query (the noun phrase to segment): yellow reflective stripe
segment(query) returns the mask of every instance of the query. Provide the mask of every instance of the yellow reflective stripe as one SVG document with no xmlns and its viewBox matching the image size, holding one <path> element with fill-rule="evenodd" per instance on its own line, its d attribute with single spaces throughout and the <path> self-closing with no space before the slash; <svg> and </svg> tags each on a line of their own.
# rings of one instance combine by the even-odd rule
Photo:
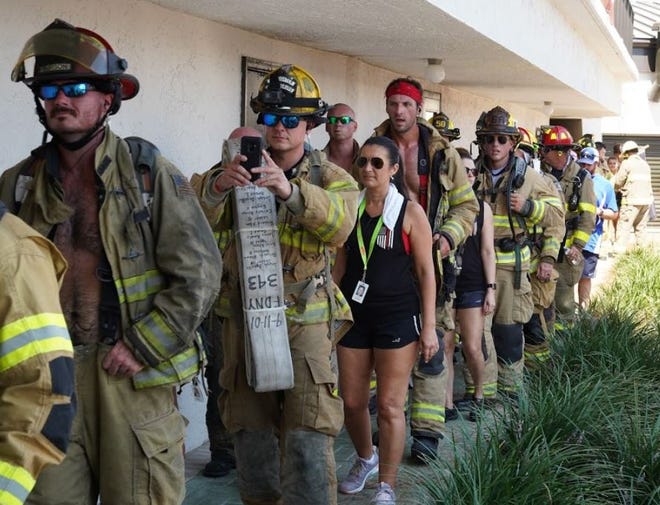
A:
<svg viewBox="0 0 660 505">
<path fill-rule="evenodd" d="M 563 207 L 563 202 L 560 198 L 554 197 L 542 197 L 541 200 L 547 204 L 552 206 L 556 208 L 562 209 Z"/>
<path fill-rule="evenodd" d="M 578 211 L 587 213 L 586 212 L 594 214 L 596 213 L 596 209 L 595 205 L 589 202 L 583 202 L 581 200 L 578 206 Z"/>
<path fill-rule="evenodd" d="M 322 242 L 310 232 L 302 229 L 293 229 L 290 227 L 283 224 L 278 225 L 279 230 L 280 244 L 283 246 L 287 246 L 298 250 L 305 253 L 318 253 L 322 252 Z"/>
<path fill-rule="evenodd" d="M 58 352 L 73 352 L 72 346 L 64 317 L 61 313 L 42 313 L 25 317 L 12 322 L 0 328 L 0 342 L 2 346 L 2 354 L 0 358 L 0 372 L 7 370 L 37 355 Z"/>
<path fill-rule="evenodd" d="M 439 231 L 444 231 L 447 233 L 459 243 L 461 242 L 465 235 L 463 228 L 460 224 L 451 219 L 444 222 Z"/>
<path fill-rule="evenodd" d="M 155 367 L 146 368 L 134 376 L 134 383 L 137 388 L 143 388 L 183 382 L 198 373 L 200 357 L 195 347 L 192 347 L 187 350 L 160 364 Z"/>
<path fill-rule="evenodd" d="M 572 242 L 577 241 L 575 240 L 580 241 L 584 243 L 588 242 L 589 238 L 590 238 L 590 234 L 580 230 L 575 230 L 572 237 Z"/>
<path fill-rule="evenodd" d="M 509 252 L 503 252 L 496 246 L 496 261 L 497 265 L 504 265 L 508 264 L 515 265 L 516 259 L 515 251 Z M 529 264 L 531 258 L 531 254 L 528 247 L 522 247 L 520 253 L 521 263 L 523 266 Z"/>
<path fill-rule="evenodd" d="M 448 200 L 451 207 L 456 206 L 460 204 L 474 199 L 473 193 L 472 186 L 468 183 L 453 189 L 448 192 Z"/>
<path fill-rule="evenodd" d="M 326 222 L 319 226 L 316 231 L 321 240 L 325 242 L 329 241 L 341 228 L 345 220 L 344 201 L 343 197 L 339 194 L 333 193 L 328 193 L 329 203 L 328 210 L 328 214 L 326 218 Z"/>
<path fill-rule="evenodd" d="M 218 248 L 223 254 L 230 242 L 231 236 L 231 232 L 230 230 L 226 230 L 217 234 L 217 240 Z"/>
<path fill-rule="evenodd" d="M 530 222 L 533 224 L 538 224 L 544 216 L 546 209 L 546 203 L 543 201 L 536 201 L 532 200 L 532 211 L 530 215 L 526 218 L 526 222 Z"/>
<path fill-rule="evenodd" d="M 155 361 L 159 362 L 176 354 L 181 348 L 181 342 L 165 322 L 160 313 L 153 310 L 150 314 L 136 323 L 135 327 L 140 334 L 152 348 L 147 350 L 155 356 Z"/>
<path fill-rule="evenodd" d="M 510 226 L 509 222 L 508 217 L 507 215 L 502 215 L 496 214 L 498 215 L 493 215 L 493 223 L 495 228 L 501 227 L 504 228 L 509 228 Z"/>
<path fill-rule="evenodd" d="M 433 404 L 420 402 L 412 403 L 411 410 L 411 419 L 421 419 L 445 422 L 445 407 Z"/>
<path fill-rule="evenodd" d="M 145 272 L 144 274 L 127 278 L 119 279 L 115 281 L 120 303 L 130 303 L 146 299 L 147 297 L 160 291 L 164 286 L 164 279 L 158 270 L 153 269 Z"/>
<path fill-rule="evenodd" d="M 526 351 L 524 352 L 526 360 L 534 360 L 538 362 L 544 362 L 549 360 L 551 353 L 547 349 L 543 351 L 534 352 Z"/>
<path fill-rule="evenodd" d="M 35 480 L 29 472 L 23 468 L 19 466 L 12 465 L 4 461 L 0 461 L 0 503 L 3 505 L 22 505 L 25 501 L 30 492 L 34 486 Z"/>
<path fill-rule="evenodd" d="M 495 396 L 497 392 L 498 386 L 497 382 L 493 382 L 489 383 L 484 383 L 483 385 L 483 389 L 484 397 L 488 397 Z"/>
</svg>

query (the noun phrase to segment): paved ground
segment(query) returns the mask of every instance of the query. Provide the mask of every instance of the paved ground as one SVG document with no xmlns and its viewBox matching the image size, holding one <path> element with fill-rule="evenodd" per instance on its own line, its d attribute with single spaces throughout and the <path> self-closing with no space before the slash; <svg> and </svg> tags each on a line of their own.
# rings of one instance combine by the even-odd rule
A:
<svg viewBox="0 0 660 505">
<path fill-rule="evenodd" d="M 187 490 L 184 505 L 200 505 L 209 503 L 211 496 L 214 505 L 240 505 L 236 482 L 236 471 L 222 478 L 206 478 L 200 474 L 209 457 L 208 445 L 205 445 L 188 453 L 186 459 Z M 408 435 L 404 464 L 400 471 L 399 484 L 397 491 L 397 503 L 401 505 L 410 504 L 419 504 L 420 480 L 428 478 L 430 472 L 422 465 L 417 464 L 409 458 L 411 439 Z M 447 437 L 439 443 L 439 457 L 446 461 L 453 461 L 455 447 L 461 447 L 461 441 L 473 438 L 476 431 L 476 424 L 464 419 L 459 419 L 446 424 Z M 355 458 L 354 449 L 346 432 L 343 429 L 335 443 L 335 455 L 337 463 L 337 472 L 340 479 L 347 474 Z M 338 505 L 355 505 L 368 504 L 371 498 L 377 482 L 374 478 L 362 492 L 354 496 L 339 495 Z M 459 398 L 464 387 L 462 380 L 461 363 L 457 364 L 457 379 L 455 385 Z M 371 423 L 375 426 L 375 417 Z"/>
</svg>

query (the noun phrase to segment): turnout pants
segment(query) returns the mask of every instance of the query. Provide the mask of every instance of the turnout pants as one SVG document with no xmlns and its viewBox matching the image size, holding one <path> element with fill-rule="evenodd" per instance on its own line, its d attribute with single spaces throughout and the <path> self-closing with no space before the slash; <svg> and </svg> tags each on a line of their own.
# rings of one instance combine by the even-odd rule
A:
<svg viewBox="0 0 660 505">
<path fill-rule="evenodd" d="M 456 328 L 453 318 L 453 298 L 436 310 L 436 322 L 439 341 L 439 351 L 428 363 L 418 360 L 413 369 L 413 388 L 411 400 L 411 413 L 410 420 L 412 437 L 426 437 L 438 439 L 442 437 L 445 420 L 445 400 L 447 380 L 447 370 L 445 364 L 445 359 L 453 359 L 444 355 L 443 334 L 444 330 L 452 330 Z"/>
<path fill-rule="evenodd" d="M 584 267 L 584 260 L 581 255 L 579 261 L 575 264 L 570 264 L 565 257 L 555 267 L 559 275 L 557 282 L 555 296 L 555 305 L 558 318 L 568 323 L 572 323 L 575 318 L 575 314 L 577 307 L 575 296 L 575 286 L 578 282 L 582 274 Z"/>
<path fill-rule="evenodd" d="M 622 254 L 636 246 L 644 245 L 646 228 L 649 218 L 650 205 L 622 205 L 617 226 L 617 240 L 615 246 L 615 252 Z"/>
<path fill-rule="evenodd" d="M 553 303 L 557 285 L 558 273 L 554 268 L 549 282 L 540 282 L 535 273 L 531 275 L 530 281 L 534 306 L 534 310 L 530 319 L 523 327 L 525 342 L 524 346 L 525 364 L 530 369 L 548 360 L 550 356 L 549 341 L 550 333 L 554 324 L 554 312 Z"/>
<path fill-rule="evenodd" d="M 309 325 L 289 324 L 288 332 L 294 370 L 294 386 L 291 390 L 257 393 L 247 384 L 245 364 L 243 324 L 241 320 L 225 319 L 223 327 L 224 362 L 219 381 L 224 389 L 220 398 L 221 414 L 227 429 L 234 434 L 234 445 L 237 467 L 239 492 L 243 503 L 250 505 L 335 505 L 337 501 L 337 482 L 333 448 L 335 437 L 343 425 L 343 404 L 341 398 L 332 394 L 337 379 L 332 370 L 330 359 L 332 344 L 328 337 L 329 331 L 328 323 Z"/>
<path fill-rule="evenodd" d="M 60 465 L 47 467 L 41 474 L 26 503 L 32 505 L 96 505 L 99 497 L 102 505 L 181 505 L 185 494 L 185 483 L 183 445 L 185 428 L 183 419 L 175 405 L 174 387 L 149 388 L 137 391 L 133 388 L 131 379 L 111 377 L 101 366 L 103 358 L 110 348 L 100 343 L 74 347 L 77 405 L 77 411 L 73 424 L 69 446 L 64 460 Z"/>
<path fill-rule="evenodd" d="M 514 289 L 515 271 L 496 268 L 497 290 L 496 310 L 493 318 L 492 333 L 498 360 L 498 390 L 505 392 L 517 392 L 522 383 L 522 374 L 524 365 L 523 344 L 524 346 L 523 324 L 529 320 L 533 311 L 533 306 L 531 288 L 528 272 L 522 271 L 520 288 Z"/>
</svg>

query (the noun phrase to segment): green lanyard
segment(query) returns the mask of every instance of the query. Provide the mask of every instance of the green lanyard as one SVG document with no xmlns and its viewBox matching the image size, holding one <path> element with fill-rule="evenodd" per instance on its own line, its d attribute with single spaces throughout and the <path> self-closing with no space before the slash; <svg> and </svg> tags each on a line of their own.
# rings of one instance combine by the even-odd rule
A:
<svg viewBox="0 0 660 505">
<path fill-rule="evenodd" d="M 366 204 L 366 199 L 361 202 L 358 210 L 357 227 L 357 232 L 356 234 L 360 253 L 364 267 L 362 279 L 364 283 L 366 276 L 367 264 L 373 252 L 378 235 L 383 223 L 383 218 L 382 213 L 379 218 L 370 240 L 369 249 L 368 254 L 365 248 L 364 240 L 362 235 L 361 218 L 365 210 Z"/>
</svg>

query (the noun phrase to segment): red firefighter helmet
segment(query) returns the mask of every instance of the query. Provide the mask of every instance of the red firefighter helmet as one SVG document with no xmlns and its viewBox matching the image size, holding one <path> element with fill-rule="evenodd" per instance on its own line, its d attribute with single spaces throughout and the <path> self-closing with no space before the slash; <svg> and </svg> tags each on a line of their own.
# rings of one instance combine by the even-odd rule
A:
<svg viewBox="0 0 660 505">
<path fill-rule="evenodd" d="M 561 125 L 545 126 L 541 128 L 540 141 L 540 145 L 543 147 L 549 147 L 555 149 L 574 149 L 579 147 L 573 140 L 573 138 L 569 131 Z"/>
</svg>

